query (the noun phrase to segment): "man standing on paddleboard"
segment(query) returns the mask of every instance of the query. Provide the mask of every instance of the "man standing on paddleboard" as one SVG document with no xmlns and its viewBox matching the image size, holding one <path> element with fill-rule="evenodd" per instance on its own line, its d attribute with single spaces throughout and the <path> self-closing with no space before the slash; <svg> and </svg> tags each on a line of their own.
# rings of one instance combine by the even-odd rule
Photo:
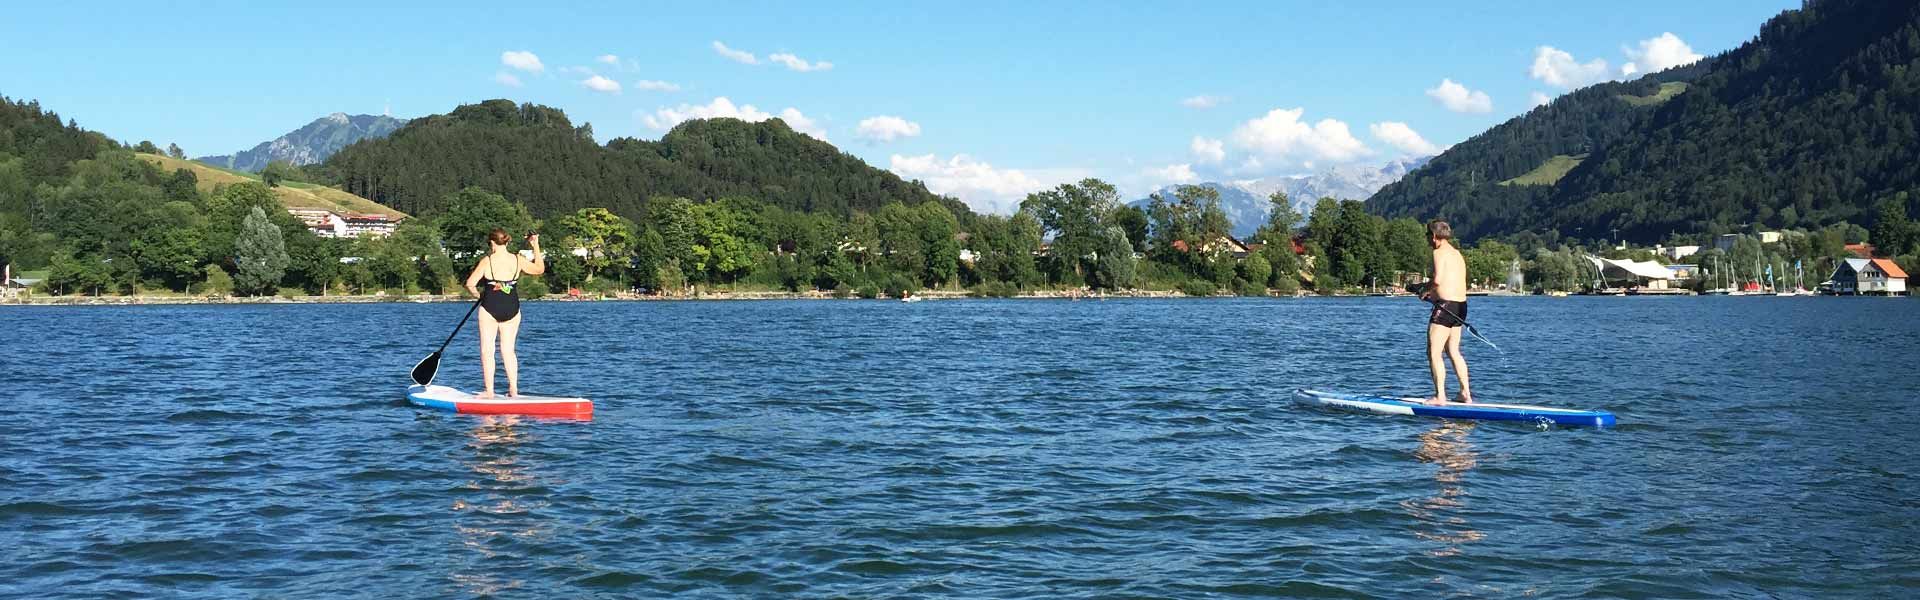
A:
<svg viewBox="0 0 1920 600">
<path fill-rule="evenodd" d="M 1425 403 L 1435 405 L 1447 402 L 1445 391 L 1445 367 L 1442 362 L 1443 351 L 1449 356 L 1460 385 L 1459 402 L 1472 403 L 1467 365 L 1460 349 L 1462 330 L 1467 318 L 1466 271 L 1463 256 L 1451 242 L 1452 233 L 1448 223 L 1436 219 L 1428 224 L 1430 245 L 1433 249 L 1432 282 L 1423 287 L 1419 297 L 1434 304 L 1430 315 L 1427 336 L 1428 355 L 1435 392 Z"/>
</svg>

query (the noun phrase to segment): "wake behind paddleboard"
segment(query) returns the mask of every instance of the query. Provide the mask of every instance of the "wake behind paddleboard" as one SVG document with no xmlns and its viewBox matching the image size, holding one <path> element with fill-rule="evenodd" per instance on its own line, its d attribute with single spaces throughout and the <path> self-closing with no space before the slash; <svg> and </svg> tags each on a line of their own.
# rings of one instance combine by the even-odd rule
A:
<svg viewBox="0 0 1920 600">
<path fill-rule="evenodd" d="M 1474 403 L 1450 403 L 1438 406 L 1429 406 L 1416 399 L 1395 398 L 1380 396 L 1307 390 L 1298 390 L 1294 396 L 1295 401 L 1304 404 L 1376 413 L 1462 419 L 1534 422 L 1566 426 L 1611 427 L 1616 424 L 1616 417 L 1610 412 L 1566 409 L 1525 405 Z"/>
<path fill-rule="evenodd" d="M 466 414 L 525 415 L 578 417 L 590 417 L 593 410 L 592 402 L 584 398 L 569 398 L 523 395 L 517 398 L 512 398 L 501 395 L 485 399 L 476 398 L 473 394 L 446 386 L 432 385 L 426 386 L 414 385 L 409 387 L 407 397 L 410 402 L 418 406 Z"/>
</svg>

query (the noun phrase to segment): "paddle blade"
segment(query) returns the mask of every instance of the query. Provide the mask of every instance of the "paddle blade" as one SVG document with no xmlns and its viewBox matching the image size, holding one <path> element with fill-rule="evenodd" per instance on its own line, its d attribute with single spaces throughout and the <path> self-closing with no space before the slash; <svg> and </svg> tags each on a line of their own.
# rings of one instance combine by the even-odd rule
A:
<svg viewBox="0 0 1920 600">
<path fill-rule="evenodd" d="M 413 381 L 420 386 L 430 385 L 437 372 L 441 359 L 443 351 L 436 351 L 420 361 L 412 370 L 411 375 Z"/>
</svg>

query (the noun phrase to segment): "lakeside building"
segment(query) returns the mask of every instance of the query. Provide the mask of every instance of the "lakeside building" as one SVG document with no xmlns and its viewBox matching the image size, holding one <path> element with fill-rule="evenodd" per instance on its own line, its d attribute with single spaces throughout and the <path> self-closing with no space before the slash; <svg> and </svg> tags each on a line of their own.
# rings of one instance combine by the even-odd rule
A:
<svg viewBox="0 0 1920 600">
<path fill-rule="evenodd" d="M 1724 251 L 1731 251 L 1736 241 L 1746 234 L 1724 234 L 1717 237 L 1714 242 L 1714 248 Z M 1780 242 L 1783 234 L 1779 231 L 1763 231 L 1755 234 L 1759 241 L 1763 244 L 1771 244 Z"/>
<path fill-rule="evenodd" d="M 338 213 L 332 211 L 312 209 L 288 209 L 289 213 L 302 220 L 310 230 L 320 237 L 337 238 L 356 238 L 366 234 L 375 237 L 386 237 L 392 234 L 399 221 L 382 214 Z"/>
<path fill-rule="evenodd" d="M 1842 261 L 1831 278 L 1831 290 L 1836 295 L 1904 295 L 1908 293 L 1906 284 L 1907 274 L 1890 259 L 1867 259 L 1855 258 Z"/>
<path fill-rule="evenodd" d="M 1655 254 L 1664 256 L 1671 261 L 1677 261 L 1688 256 L 1696 254 L 1701 250 L 1701 246 L 1695 245 L 1668 247 L 1657 244 L 1653 250 Z"/>
<path fill-rule="evenodd" d="M 1678 281 L 1689 281 L 1698 277 L 1698 266 L 1693 264 L 1670 264 L 1665 266 L 1670 273 L 1673 280 Z"/>
</svg>

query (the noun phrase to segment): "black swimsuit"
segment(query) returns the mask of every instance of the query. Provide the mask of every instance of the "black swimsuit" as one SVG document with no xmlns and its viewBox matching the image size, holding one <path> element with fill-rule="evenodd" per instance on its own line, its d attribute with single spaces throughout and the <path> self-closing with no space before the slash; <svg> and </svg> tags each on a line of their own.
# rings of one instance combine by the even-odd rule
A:
<svg viewBox="0 0 1920 600">
<path fill-rule="evenodd" d="M 519 310 L 519 302 L 515 288 L 519 274 L 517 259 L 515 263 L 515 274 L 512 280 L 500 281 L 492 278 L 491 257 L 487 257 L 486 275 L 482 279 L 480 304 L 497 322 L 505 322 L 517 317 Z"/>
</svg>

